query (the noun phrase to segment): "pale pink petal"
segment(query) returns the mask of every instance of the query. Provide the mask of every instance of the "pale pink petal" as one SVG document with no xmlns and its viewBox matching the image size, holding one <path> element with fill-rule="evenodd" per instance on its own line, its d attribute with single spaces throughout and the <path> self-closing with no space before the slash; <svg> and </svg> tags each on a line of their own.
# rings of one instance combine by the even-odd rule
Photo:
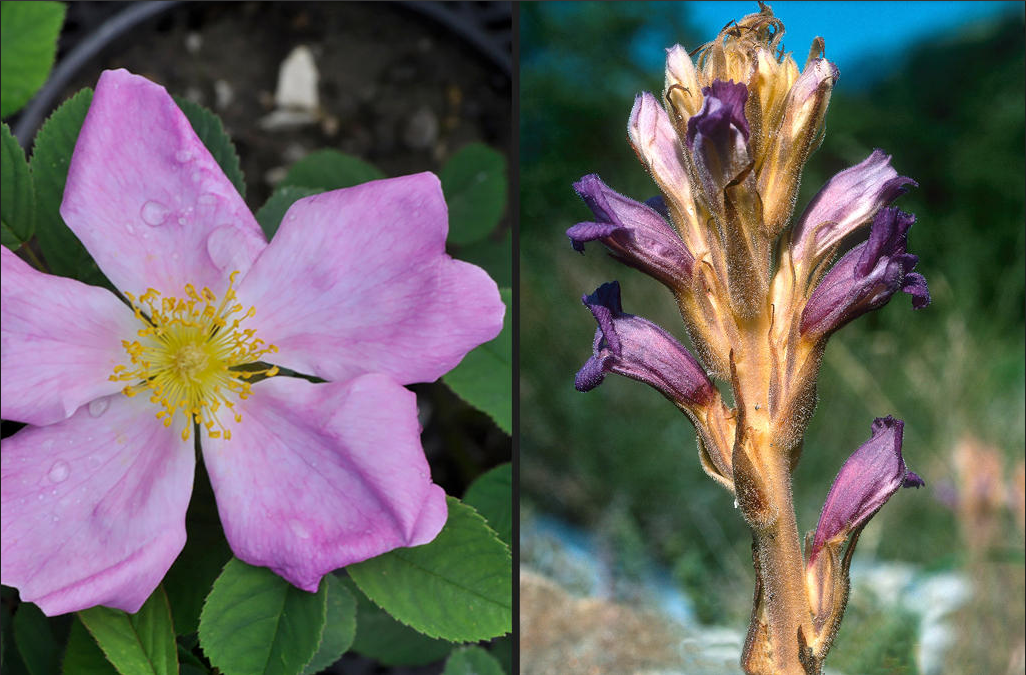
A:
<svg viewBox="0 0 1026 675">
<path fill-rule="evenodd" d="M 192 486 L 195 458 L 193 443 L 181 441 L 182 421 L 167 429 L 153 416 L 157 408 L 142 396 L 130 399 L 117 393 L 79 411 L 67 420 L 44 427 L 27 427 L 1 442 L 0 451 L 2 546 L 0 573 L 3 584 L 18 588 L 22 600 L 34 602 L 49 616 L 102 605 L 135 613 L 160 582 L 186 542 L 185 515 Z"/>
<path fill-rule="evenodd" d="M 163 87 L 121 69 L 102 73 L 72 157 L 60 214 L 116 288 L 139 295 L 150 286 L 167 295 L 181 297 L 186 282 L 200 288 L 207 286 L 220 295 L 227 283 L 227 277 L 234 268 L 244 272 L 266 243 L 260 229 L 243 200 L 196 135 L 189 122 Z M 208 246 L 208 239 L 216 229 L 228 226 L 214 246 Z M 225 238 L 233 240 L 230 248 L 224 245 Z M 235 252 L 233 256 L 223 254 L 229 249 Z"/>
<path fill-rule="evenodd" d="M 385 372 L 403 384 L 434 380 L 457 365 L 467 352 L 499 334 L 505 309 L 494 281 L 481 268 L 450 258 L 443 249 L 447 232 L 447 212 L 437 176 L 422 173 L 329 192 L 300 200 L 290 208 L 274 238 L 239 285 L 240 303 L 254 306 L 257 314 L 245 324 L 260 338 L 281 348 L 273 358 L 274 363 L 331 380 L 343 380 L 368 372 Z"/>
<path fill-rule="evenodd" d="M 69 417 L 81 406 L 99 397 L 122 390 L 124 384 L 107 380 L 116 365 L 129 362 L 120 340 L 133 338 L 140 326 L 127 306 L 107 290 L 86 285 L 71 279 L 43 274 L 33 269 L 5 247 L 0 247 L 0 269 L 3 273 L 0 294 L 0 414 L 3 418 L 38 425 L 50 424 Z"/>
<path fill-rule="evenodd" d="M 269 568 L 301 589 L 315 591 L 322 576 L 335 569 L 382 554 L 394 548 L 428 543 L 438 534 L 447 517 L 444 490 L 431 482 L 430 470 L 421 445 L 415 395 L 383 375 L 367 375 L 342 383 L 314 384 L 297 378 L 277 377 L 254 384 L 251 397 L 237 405 L 243 416 L 242 423 L 233 424 L 231 440 L 203 438 L 204 457 L 227 538 L 236 557 L 250 564 Z"/>
</svg>

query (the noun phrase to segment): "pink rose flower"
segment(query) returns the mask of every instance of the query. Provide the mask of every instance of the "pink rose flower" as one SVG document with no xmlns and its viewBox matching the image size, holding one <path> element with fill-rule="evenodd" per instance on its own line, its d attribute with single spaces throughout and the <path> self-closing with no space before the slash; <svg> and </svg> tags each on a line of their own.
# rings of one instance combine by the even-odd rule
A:
<svg viewBox="0 0 1026 675">
<path fill-rule="evenodd" d="M 186 542 L 185 517 L 195 469 L 194 441 L 201 446 L 227 540 L 238 559 L 269 568 L 301 589 L 315 591 L 323 574 L 399 547 L 421 545 L 434 539 L 448 517 L 443 489 L 433 483 L 420 441 L 415 395 L 402 385 L 435 380 L 500 331 L 505 310 L 495 284 L 482 269 L 446 256 L 447 211 L 437 177 L 426 172 L 307 197 L 291 206 L 272 242 L 267 243 L 255 219 L 165 89 L 121 69 L 103 73 L 77 142 L 60 213 L 113 285 L 132 302 L 131 308 L 107 290 L 37 272 L 2 247 L 1 415 L 29 425 L 1 443 L 2 539 L 0 578 L 50 616 L 102 604 L 135 613 L 160 582 Z M 279 375 L 279 367 L 327 380 L 323 383 Z"/>
</svg>

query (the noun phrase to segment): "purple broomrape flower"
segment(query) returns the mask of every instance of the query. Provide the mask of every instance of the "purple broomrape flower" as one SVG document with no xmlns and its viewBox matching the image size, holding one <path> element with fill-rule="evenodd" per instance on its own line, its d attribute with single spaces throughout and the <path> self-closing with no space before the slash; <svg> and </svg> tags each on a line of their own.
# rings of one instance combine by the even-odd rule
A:
<svg viewBox="0 0 1026 675">
<path fill-rule="evenodd" d="M 593 355 L 577 374 L 575 384 L 579 391 L 588 391 L 602 383 L 606 373 L 612 372 L 649 384 L 679 406 L 691 409 L 706 405 L 713 400 L 715 389 L 699 363 L 674 337 L 658 326 L 642 317 L 622 313 L 619 284 L 615 281 L 601 285 L 593 294 L 584 296 L 581 301 L 590 309 L 598 324 L 593 345 Z"/>
<path fill-rule="evenodd" d="M 254 217 L 165 90 L 143 78 L 118 69 L 101 75 L 72 159 L 60 213 L 110 281 L 132 301 L 132 309 L 107 290 L 35 271 L 4 247 L 0 252 L 2 267 L 2 417 L 28 424 L 0 445 L 2 484 L 2 579 L 51 616 L 101 604 L 135 613 L 157 585 L 186 543 L 185 517 L 194 475 L 194 444 L 188 435 L 196 427 L 228 543 L 238 559 L 272 570 L 301 589 L 315 591 L 324 573 L 399 548 L 433 541 L 447 519 L 444 490 L 432 483 L 420 440 L 415 396 L 404 384 L 435 380 L 500 330 L 504 309 L 495 284 L 481 269 L 446 256 L 447 212 L 437 177 L 427 173 L 369 183 L 298 200 L 289 210 L 272 242 L 267 243 Z M 279 365 L 328 381 L 321 383 L 277 375 Z M 251 383 L 238 366 L 262 363 L 263 380 Z"/>
<path fill-rule="evenodd" d="M 906 192 L 908 185 L 917 186 L 916 182 L 910 178 L 898 175 L 890 164 L 890 156 L 878 149 L 860 163 L 840 172 L 831 178 L 812 200 L 796 225 L 792 234 L 794 260 L 799 261 L 810 255 L 814 261 L 821 257 L 843 238 L 871 219 L 884 207 Z"/>
<path fill-rule="evenodd" d="M 852 532 L 864 525 L 900 487 L 920 487 L 926 484 L 917 474 L 907 469 L 901 453 L 903 422 L 890 416 L 885 418 L 878 418 L 873 422 L 871 438 L 854 452 L 844 464 L 834 481 L 825 501 L 815 533 L 808 565 L 812 564 L 825 545 L 831 542 L 841 542 Z"/>
<path fill-rule="evenodd" d="M 716 211 L 723 207 L 722 193 L 723 189 L 734 182 L 751 163 L 748 149 L 749 127 L 744 110 L 749 93 L 745 84 L 715 80 L 711 86 L 701 89 L 705 97 L 701 110 L 687 121 L 686 144 L 691 151 L 706 200 Z"/>
<path fill-rule="evenodd" d="M 801 316 L 800 330 L 803 335 L 826 336 L 862 314 L 882 306 L 899 290 L 911 294 L 913 308 L 919 309 L 929 305 L 930 297 L 925 277 L 913 271 L 919 257 L 906 252 L 908 231 L 915 217 L 891 206 L 880 210 L 872 225 L 869 239 L 845 254 L 828 272 L 813 292 Z"/>
<path fill-rule="evenodd" d="M 609 188 L 597 175 L 590 174 L 574 184 L 574 188 L 595 215 L 595 221 L 578 223 L 566 231 L 575 250 L 583 252 L 585 242 L 597 240 L 604 244 L 615 258 L 654 277 L 672 289 L 687 283 L 691 276 L 694 258 L 677 232 L 658 212 L 648 205 L 628 198 Z"/>
</svg>

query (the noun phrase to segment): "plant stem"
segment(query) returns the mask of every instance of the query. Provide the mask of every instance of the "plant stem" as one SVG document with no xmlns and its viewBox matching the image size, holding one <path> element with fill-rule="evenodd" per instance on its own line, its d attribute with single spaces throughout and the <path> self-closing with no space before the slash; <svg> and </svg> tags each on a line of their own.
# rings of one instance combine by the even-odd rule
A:
<svg viewBox="0 0 1026 675">
<path fill-rule="evenodd" d="M 772 510 L 776 512 L 776 516 L 768 527 L 754 529 L 756 571 L 762 595 L 756 599 L 756 606 L 762 610 L 753 612 L 751 629 L 752 645 L 746 645 L 746 658 L 750 653 L 769 656 L 772 665 L 765 663 L 765 659 L 757 658 L 744 665 L 750 673 L 777 673 L 804 675 L 805 671 L 798 658 L 798 627 L 802 627 L 805 635 L 812 635 L 812 625 L 804 579 L 804 566 L 792 498 L 788 456 L 771 448 L 760 448 L 759 456 L 764 460 L 762 474 Z"/>
</svg>

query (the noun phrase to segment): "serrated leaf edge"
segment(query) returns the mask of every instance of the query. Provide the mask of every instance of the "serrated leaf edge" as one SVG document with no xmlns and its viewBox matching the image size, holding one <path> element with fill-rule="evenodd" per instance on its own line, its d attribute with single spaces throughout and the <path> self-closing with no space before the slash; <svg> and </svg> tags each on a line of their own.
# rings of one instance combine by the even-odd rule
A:
<svg viewBox="0 0 1026 675">
<path fill-rule="evenodd" d="M 510 631 L 487 638 L 460 640 L 453 640 L 441 635 L 436 635 L 408 623 L 390 612 L 369 594 L 351 574 L 349 577 L 365 596 L 375 605 L 399 623 L 421 634 L 434 639 L 440 639 L 457 645 L 464 644 L 471 644 L 477 642 L 481 639 L 489 639 L 510 634 Z M 492 536 L 492 538 L 504 548 L 508 560 L 512 563 L 511 549 L 499 536 L 484 517 L 472 506 L 448 494 L 448 498 L 456 501 L 470 509 L 481 522 Z M 494 601 L 474 593 L 494 605 Z M 395 549 L 387 553 L 395 554 L 402 549 Z M 509 607 L 512 612 L 512 597 Z M 498 606 L 505 608 L 502 604 Z"/>
<path fill-rule="evenodd" d="M 146 651 L 139 636 L 139 631 L 130 618 L 136 615 L 123 612 L 132 630 L 132 634 L 141 651 L 145 655 L 147 663 L 150 667 L 150 671 L 156 675 L 158 672 L 154 666 L 150 655 Z M 108 651 L 100 641 L 80 612 L 75 612 L 79 620 L 112 666 L 121 673 L 121 671 L 113 661 Z M 158 585 L 154 593 L 159 592 L 163 595 L 164 601 L 163 606 L 167 611 L 169 624 L 172 628 L 172 635 L 174 639 L 173 619 L 170 613 L 170 604 L 162 585 Z M 177 672 L 180 667 L 177 652 L 177 640 L 175 640 L 176 647 L 173 651 L 175 663 L 175 669 L 172 674 Z M 111 610 L 120 612 L 121 610 Z"/>
</svg>

